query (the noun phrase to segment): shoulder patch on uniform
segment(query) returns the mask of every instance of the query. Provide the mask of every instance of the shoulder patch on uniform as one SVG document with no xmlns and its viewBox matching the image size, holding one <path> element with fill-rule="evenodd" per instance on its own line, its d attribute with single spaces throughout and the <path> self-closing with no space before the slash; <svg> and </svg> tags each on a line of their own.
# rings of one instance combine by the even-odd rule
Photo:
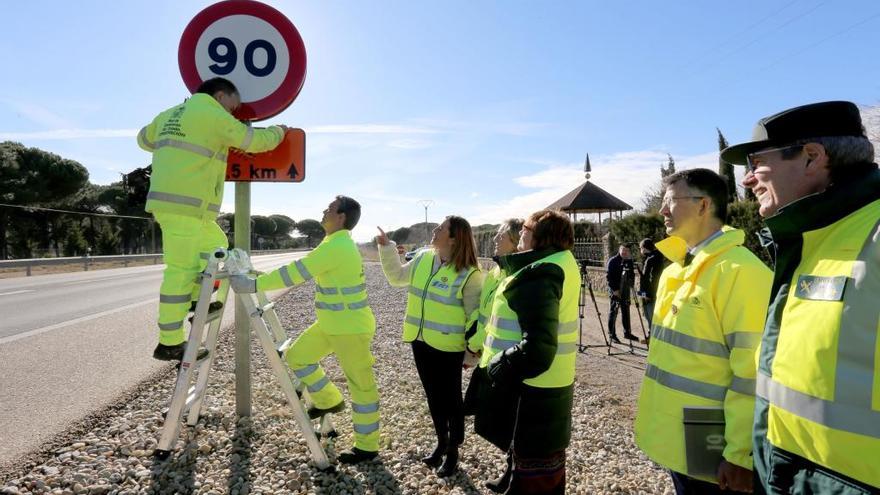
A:
<svg viewBox="0 0 880 495">
<path fill-rule="evenodd" d="M 827 277 L 802 274 L 798 278 L 795 294 L 799 299 L 812 300 L 837 301 L 842 300 L 848 276 Z"/>
</svg>

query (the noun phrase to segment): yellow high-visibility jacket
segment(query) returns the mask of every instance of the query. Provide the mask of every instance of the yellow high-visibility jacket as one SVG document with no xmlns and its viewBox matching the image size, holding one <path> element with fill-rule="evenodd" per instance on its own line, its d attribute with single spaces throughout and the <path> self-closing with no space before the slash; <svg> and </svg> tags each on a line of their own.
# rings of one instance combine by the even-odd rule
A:
<svg viewBox="0 0 880 495">
<path fill-rule="evenodd" d="M 759 342 L 767 308 L 773 273 L 756 256 L 743 246 L 743 231 L 724 226 L 721 235 L 700 250 L 688 266 L 682 266 L 688 248 L 682 238 L 670 237 L 656 244 L 657 248 L 674 263 L 662 272 L 656 299 L 646 373 L 641 388 L 635 425 L 636 444 L 654 461 L 673 471 L 713 482 L 718 480 L 688 474 L 683 423 L 683 407 L 723 407 L 725 424 L 723 457 L 729 462 L 748 469 L 752 468 L 751 446 L 756 368 L 755 350 Z"/>
<path fill-rule="evenodd" d="M 486 335 L 486 331 L 485 327 L 491 312 L 495 292 L 505 275 L 499 266 L 495 266 L 492 270 L 485 274 L 481 291 L 478 312 L 476 331 L 468 340 L 467 345 L 468 349 L 472 352 L 478 352 L 482 350 L 483 345 Z"/>
<path fill-rule="evenodd" d="M 318 322 L 328 335 L 345 335 L 375 332 L 375 319 L 368 302 L 362 257 L 348 230 L 343 229 L 325 237 L 317 247 L 308 253 L 305 257 L 257 278 L 257 290 L 262 291 L 291 287 L 314 279 L 316 284 L 315 305 Z"/>
<path fill-rule="evenodd" d="M 436 254 L 434 249 L 426 249 L 419 252 L 413 262 L 408 292 L 406 313 L 403 330 L 403 342 L 412 342 L 420 336 L 431 347 L 446 352 L 459 352 L 465 350 L 465 337 L 466 329 L 478 315 L 469 315 L 465 314 L 463 293 L 464 287 L 471 275 L 478 271 L 473 267 L 467 267 L 459 271 L 451 264 L 443 265 L 436 273 L 431 274 Z"/>
<path fill-rule="evenodd" d="M 577 262 L 570 250 L 562 250 L 545 257 L 525 267 L 535 267 L 545 263 L 557 265 L 564 274 L 557 323 L 555 327 L 556 351 L 549 368 L 538 376 L 524 379 L 524 384 L 539 388 L 553 388 L 569 386 L 574 383 L 579 324 L 578 317 L 578 303 L 580 287 L 580 276 Z M 483 345 L 480 367 L 487 367 L 494 355 L 522 343 L 523 339 L 523 331 L 517 314 L 511 307 L 505 295 L 508 286 L 515 282 L 522 269 L 501 280 L 491 303 L 490 314 L 485 326 L 486 338 Z"/>
<path fill-rule="evenodd" d="M 197 93 L 184 102 L 161 113 L 148 125 L 139 132 L 137 139 L 140 148 L 153 153 L 152 172 L 145 210 L 149 212 L 162 212 L 213 220 L 218 215 L 223 195 L 228 148 L 233 147 L 250 152 L 261 152 L 273 149 L 281 142 L 284 133 L 280 127 L 274 126 L 264 129 L 256 129 L 238 121 L 229 113 L 210 95 Z"/>
<path fill-rule="evenodd" d="M 852 486 L 837 475 L 843 475 L 880 490 L 880 183 L 880 173 L 875 168 L 871 173 L 852 176 L 821 193 L 808 196 L 788 205 L 766 220 L 776 247 L 776 274 L 773 297 L 758 357 L 757 410 L 755 426 L 756 470 L 765 488 L 774 475 L 775 463 L 793 454 L 818 465 L 810 478 L 835 478 L 840 486 Z M 826 487 L 829 493 L 839 487 Z"/>
</svg>

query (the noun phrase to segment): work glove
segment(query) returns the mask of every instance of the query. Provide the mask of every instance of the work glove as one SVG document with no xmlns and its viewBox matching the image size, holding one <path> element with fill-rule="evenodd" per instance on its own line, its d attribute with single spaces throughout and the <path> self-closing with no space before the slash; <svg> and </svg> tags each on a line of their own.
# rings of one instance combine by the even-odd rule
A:
<svg viewBox="0 0 880 495">
<path fill-rule="evenodd" d="M 487 372 L 493 387 L 506 388 L 512 386 L 519 380 L 515 369 L 510 360 L 509 352 L 517 348 L 514 347 L 498 353 L 493 356 L 487 366 Z"/>
<path fill-rule="evenodd" d="M 233 275 L 229 277 L 231 289 L 237 293 L 257 293 L 256 284 L 256 279 L 245 275 Z"/>
</svg>

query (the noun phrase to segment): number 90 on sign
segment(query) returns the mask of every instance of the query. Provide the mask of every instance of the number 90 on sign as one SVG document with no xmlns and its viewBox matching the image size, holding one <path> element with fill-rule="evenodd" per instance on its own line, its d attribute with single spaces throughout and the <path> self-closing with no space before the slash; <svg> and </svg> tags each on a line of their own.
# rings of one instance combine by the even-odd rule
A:
<svg viewBox="0 0 880 495">
<path fill-rule="evenodd" d="M 260 100 L 274 93 L 284 81 L 289 69 L 290 53 L 284 39 L 277 29 L 263 19 L 247 15 L 233 15 L 216 20 L 201 34 L 196 45 L 195 60 L 200 79 L 205 80 L 215 77 L 224 77 L 230 80 L 238 87 L 243 102 Z"/>
</svg>

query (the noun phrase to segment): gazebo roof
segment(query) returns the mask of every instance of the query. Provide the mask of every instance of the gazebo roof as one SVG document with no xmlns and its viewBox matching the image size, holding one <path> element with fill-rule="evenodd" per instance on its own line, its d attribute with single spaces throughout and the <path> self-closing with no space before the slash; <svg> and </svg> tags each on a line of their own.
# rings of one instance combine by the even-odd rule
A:
<svg viewBox="0 0 880 495">
<path fill-rule="evenodd" d="M 620 211 L 633 209 L 633 207 L 588 181 L 582 184 L 549 206 L 548 209 L 558 209 L 570 213 L 603 213 L 611 211 Z"/>
</svg>

